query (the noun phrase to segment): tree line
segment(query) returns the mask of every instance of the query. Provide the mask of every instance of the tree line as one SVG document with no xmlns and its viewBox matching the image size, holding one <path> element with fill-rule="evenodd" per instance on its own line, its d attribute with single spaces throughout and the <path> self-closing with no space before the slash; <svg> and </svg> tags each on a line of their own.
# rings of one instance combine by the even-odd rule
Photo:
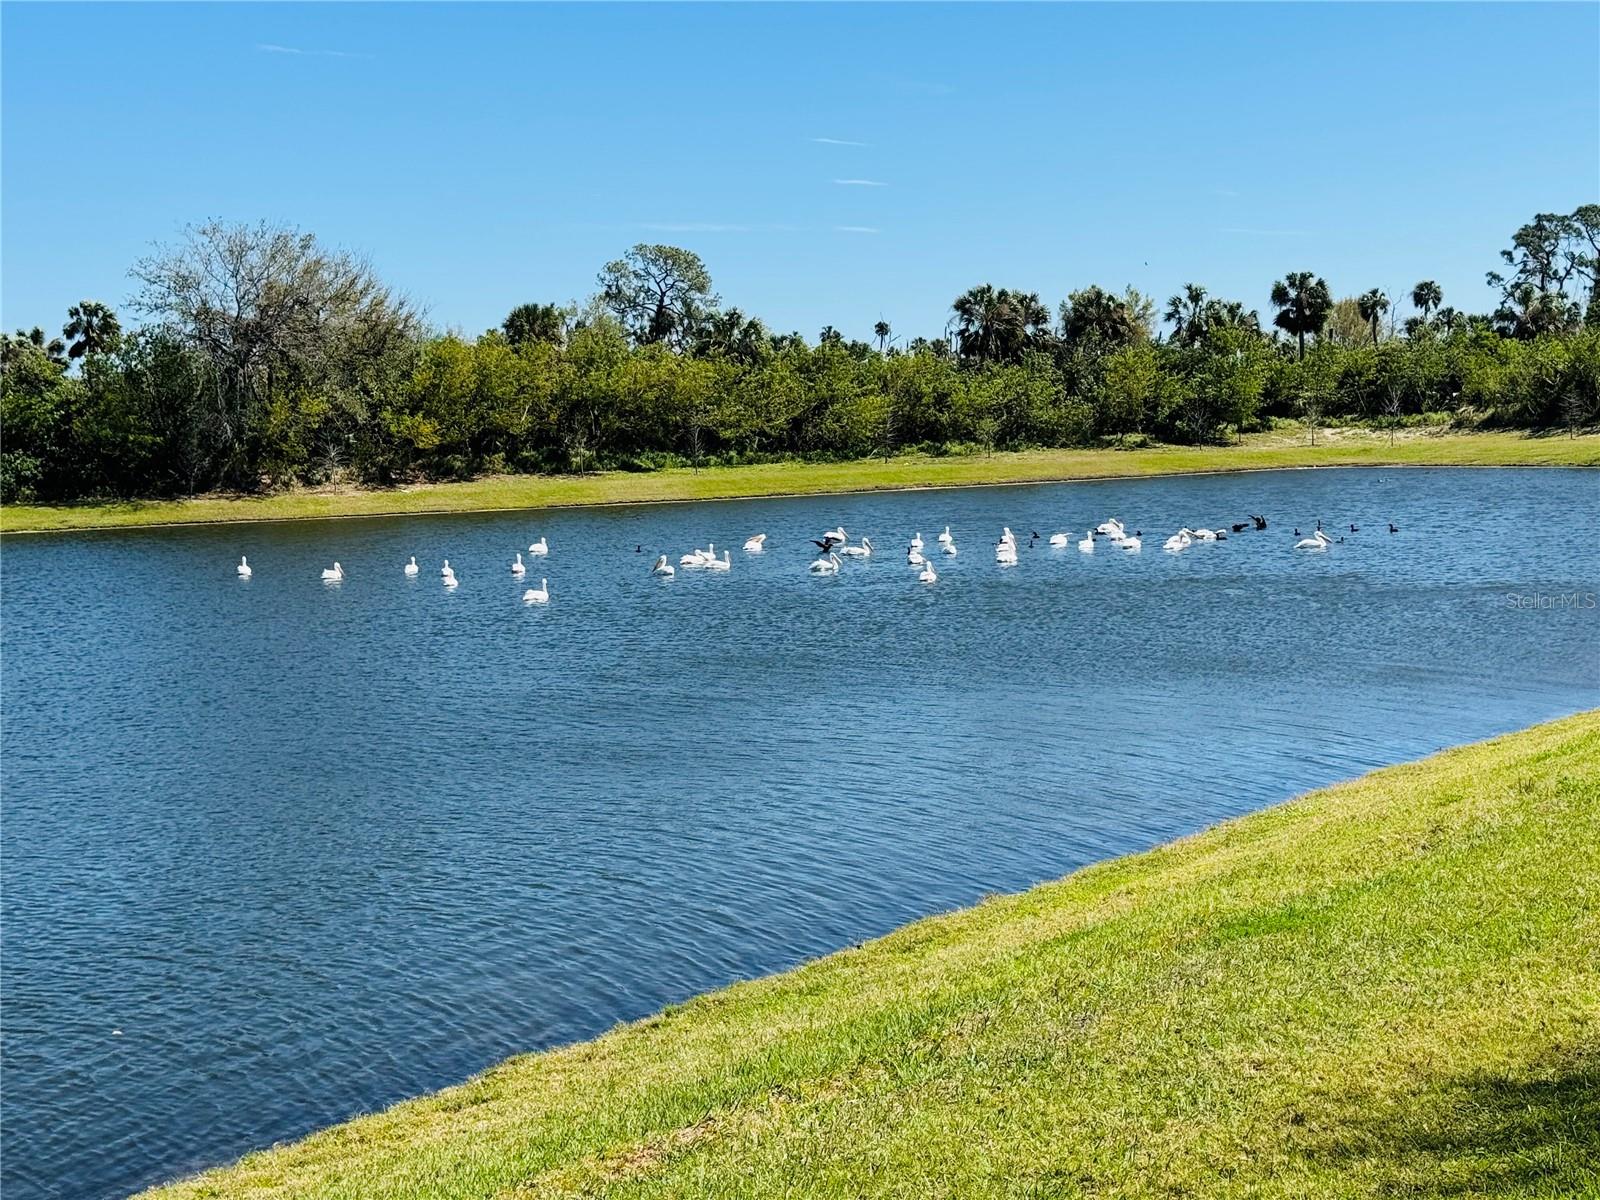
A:
<svg viewBox="0 0 1600 1200">
<path fill-rule="evenodd" d="M 718 298 L 702 259 L 681 247 L 640 244 L 601 270 L 595 295 L 580 305 L 524 304 L 477 338 L 436 332 L 358 256 L 325 248 L 310 234 L 277 225 L 201 224 L 134 265 L 133 329 L 105 304 L 87 300 L 70 308 L 59 339 L 35 327 L 0 342 L 0 500 L 181 495 L 216 489 L 251 491 L 340 480 L 380 485 L 499 472 L 556 472 L 698 464 L 1165 441 L 1215 443 L 1283 421 L 1361 420 L 1388 426 L 1445 418 L 1517 426 L 1583 426 L 1600 419 L 1600 204 L 1568 214 L 1540 214 L 1515 232 L 1488 279 L 1501 298 L 1493 312 L 1462 313 L 1428 280 L 1395 297 L 1376 287 L 1338 300 L 1318 273 L 1292 271 L 1271 286 L 1269 317 L 1191 282 L 1162 307 L 1133 289 L 1081 288 L 1052 309 L 1035 293 L 982 284 L 955 298 L 945 330 L 903 341 L 884 320 L 860 340 L 826 326 L 815 340 L 774 331 Z"/>
</svg>

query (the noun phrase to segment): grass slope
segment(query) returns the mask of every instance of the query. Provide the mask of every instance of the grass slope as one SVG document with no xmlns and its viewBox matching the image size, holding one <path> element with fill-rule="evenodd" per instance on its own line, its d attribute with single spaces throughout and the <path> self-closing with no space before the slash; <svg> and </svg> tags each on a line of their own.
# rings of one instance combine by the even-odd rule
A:
<svg viewBox="0 0 1600 1200">
<path fill-rule="evenodd" d="M 1600 711 L 1375 773 L 1157 849 L 904 929 L 781 975 L 727 988 L 581 1045 L 512 1060 L 463 1085 L 334 1128 L 152 1194 L 164 1197 L 908 1196 L 1329 1197 L 1563 1196 L 1600 1194 Z"/>
<path fill-rule="evenodd" d="M 1008 483 L 1311 466 L 1384 465 L 1600 465 L 1600 434 L 1574 437 L 1512 433 L 1437 433 L 1413 430 L 1391 443 L 1386 435 L 1356 429 L 1326 430 L 1313 448 L 1302 435 L 1263 434 L 1229 447 L 1160 447 L 1142 450 L 1056 450 L 953 457 L 906 456 L 832 464 L 783 463 L 774 465 L 562 476 L 495 476 L 472 481 L 383 490 L 354 489 L 288 492 L 264 497 L 209 496 L 186 500 L 109 502 L 46 506 L 6 505 L 0 512 L 0 532 L 6 533 L 191 523 L 496 510 Z"/>
</svg>

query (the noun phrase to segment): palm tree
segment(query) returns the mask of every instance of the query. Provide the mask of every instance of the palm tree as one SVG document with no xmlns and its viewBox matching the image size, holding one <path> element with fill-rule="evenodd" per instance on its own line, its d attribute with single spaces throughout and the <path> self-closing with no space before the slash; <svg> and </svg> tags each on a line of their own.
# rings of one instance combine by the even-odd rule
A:
<svg viewBox="0 0 1600 1200">
<path fill-rule="evenodd" d="M 1310 271 L 1288 273 L 1283 280 L 1274 283 L 1270 297 L 1272 304 L 1279 310 L 1273 318 L 1273 325 L 1297 338 L 1298 356 L 1303 361 L 1306 334 L 1320 334 L 1333 307 L 1333 299 L 1325 281 Z"/>
<path fill-rule="evenodd" d="M 1439 308 L 1435 317 L 1435 324 L 1447 335 L 1453 332 L 1464 324 L 1461 314 L 1453 306 L 1444 306 Z"/>
<path fill-rule="evenodd" d="M 514 308 L 504 320 L 502 327 L 508 342 L 514 346 L 530 343 L 543 342 L 560 345 L 564 342 L 566 333 L 565 323 L 566 313 L 559 307 L 553 304 L 525 303 Z"/>
<path fill-rule="evenodd" d="M 886 321 L 881 319 L 874 324 L 874 334 L 880 342 L 880 353 L 885 353 L 891 332 L 891 325 Z"/>
<path fill-rule="evenodd" d="M 1049 324 L 1049 312 L 1036 293 L 1013 292 L 984 284 L 973 288 L 956 299 L 952 306 L 958 346 L 962 355 L 986 361 L 1017 361 L 1028 347 L 1043 336 Z"/>
<path fill-rule="evenodd" d="M 1163 319 L 1174 326 L 1172 339 L 1175 343 L 1192 345 L 1202 337 L 1205 329 L 1206 291 L 1203 286 L 1193 283 L 1186 283 L 1182 294 L 1170 296 Z"/>
<path fill-rule="evenodd" d="M 51 338 L 47 340 L 42 328 L 36 326 L 32 330 L 26 331 L 18 329 L 15 336 L 19 341 L 29 343 L 43 353 L 49 361 L 59 366 L 65 366 L 65 346 L 61 338 Z"/>
<path fill-rule="evenodd" d="M 1357 303 L 1361 317 L 1368 323 L 1374 347 L 1378 342 L 1378 319 L 1390 308 L 1390 301 L 1380 289 L 1374 288 L 1359 296 Z"/>
<path fill-rule="evenodd" d="M 1425 321 L 1431 312 L 1442 304 L 1442 289 L 1435 281 L 1425 280 L 1416 284 L 1411 292 L 1411 300 L 1414 306 L 1421 311 L 1422 316 Z"/>
<path fill-rule="evenodd" d="M 84 300 L 68 309 L 69 322 L 63 327 L 63 335 L 68 341 L 67 354 L 70 359 L 77 359 L 89 354 L 99 354 L 111 350 L 121 335 L 120 323 L 114 312 L 106 305 L 92 300 Z"/>
</svg>

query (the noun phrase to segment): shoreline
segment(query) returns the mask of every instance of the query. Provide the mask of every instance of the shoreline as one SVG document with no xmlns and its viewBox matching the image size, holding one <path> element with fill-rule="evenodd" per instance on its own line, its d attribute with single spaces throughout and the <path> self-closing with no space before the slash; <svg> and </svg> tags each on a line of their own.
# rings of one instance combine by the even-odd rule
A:
<svg viewBox="0 0 1600 1200">
<path fill-rule="evenodd" d="M 816 1196 L 894 1194 L 912 1176 L 955 1194 L 996 1195 L 995 1182 L 1031 1178 L 1038 1163 L 1090 1190 L 1149 1197 L 1246 1188 L 1263 1197 L 1398 1192 L 1419 1178 L 1452 1178 L 1468 1192 L 1514 1165 L 1522 1151 L 1499 1136 L 1531 1087 L 1546 1087 L 1550 1131 L 1588 1128 L 1586 1032 L 1600 1023 L 1600 971 L 1580 950 L 1600 929 L 1581 882 L 1600 859 L 1600 710 L 1588 710 L 1358 776 L 1028 889 L 921 920 L 791 969 L 708 992 L 586 1041 L 510 1058 L 470 1079 L 139 1194 L 150 1197 L 318 1197 L 421 1194 L 465 1200 L 514 1195 L 689 1194 L 791 1195 L 804 1180 Z M 1541 1180 L 1558 1191 L 1592 1181 L 1600 1135 L 1551 1135 L 1543 1145 Z M 1326 1139 L 1363 1149 L 1358 1155 L 1320 1155 Z M 1195 1119 L 1197 1094 L 1228 1098 Z M 1438 1127 L 1459 1128 L 1463 1146 L 1432 1137 Z M 1481 1076 L 1491 1092 L 1462 1087 Z"/>
<path fill-rule="evenodd" d="M 338 492 L 287 492 L 264 496 L 209 497 L 51 506 L 8 505 L 0 509 L 0 536 L 416 516 L 475 515 L 511 512 L 920 491 L 1254 473 L 1271 471 L 1370 468 L 1469 467 L 1593 468 L 1600 465 L 1600 435 L 1565 436 L 1494 433 L 1423 434 L 1395 441 L 1364 431 L 1359 439 L 1333 439 L 1321 446 L 1285 445 L 1266 434 L 1236 446 L 1005 452 L 983 456 L 914 456 L 833 463 L 783 463 L 635 473 L 615 471 L 583 475 L 502 475 L 461 482 L 417 485 L 407 489 L 356 489 Z M 499 502 L 405 508 L 405 497 L 474 497 L 479 492 Z M 214 506 L 222 510 L 201 517 L 163 519 L 164 512 L 194 505 Z M 234 504 L 243 508 L 344 507 L 351 511 L 227 512 Z M 969 476 L 949 479 L 896 478 L 920 472 Z M 1549 449 L 1552 441 L 1567 451 L 1534 456 L 1520 451 Z M 816 480 L 816 486 L 785 486 L 785 477 Z M 1026 470 L 1040 461 L 1059 463 L 1058 469 Z M 691 492 L 696 483 L 710 488 L 703 494 L 673 494 Z M 761 483 L 776 477 L 780 485 L 766 490 Z M 643 494 L 618 495 L 632 486 Z"/>
</svg>

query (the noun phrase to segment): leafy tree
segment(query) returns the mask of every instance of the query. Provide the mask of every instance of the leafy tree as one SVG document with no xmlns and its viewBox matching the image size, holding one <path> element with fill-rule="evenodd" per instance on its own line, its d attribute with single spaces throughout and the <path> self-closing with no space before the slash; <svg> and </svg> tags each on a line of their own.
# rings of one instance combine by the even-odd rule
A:
<svg viewBox="0 0 1600 1200">
<path fill-rule="evenodd" d="M 691 345 L 704 319 L 718 306 L 718 299 L 711 291 L 711 278 L 700 257 L 689 250 L 666 245 L 638 244 L 622 258 L 606 264 L 599 276 L 602 300 L 636 345 L 663 343 L 681 351 Z"/>
<path fill-rule="evenodd" d="M 67 356 L 74 360 L 87 356 L 106 353 L 115 346 L 121 334 L 120 322 L 115 314 L 108 306 L 94 300 L 84 300 L 68 309 L 69 319 L 63 329 L 63 337 L 68 340 Z"/>
<path fill-rule="evenodd" d="M 1320 334 L 1333 307 L 1332 297 L 1325 281 L 1309 271 L 1288 273 L 1283 280 L 1274 283 L 1270 296 L 1272 303 L 1278 310 L 1273 319 L 1274 325 L 1296 339 L 1299 360 L 1305 359 L 1305 340 L 1308 335 Z"/>
</svg>

